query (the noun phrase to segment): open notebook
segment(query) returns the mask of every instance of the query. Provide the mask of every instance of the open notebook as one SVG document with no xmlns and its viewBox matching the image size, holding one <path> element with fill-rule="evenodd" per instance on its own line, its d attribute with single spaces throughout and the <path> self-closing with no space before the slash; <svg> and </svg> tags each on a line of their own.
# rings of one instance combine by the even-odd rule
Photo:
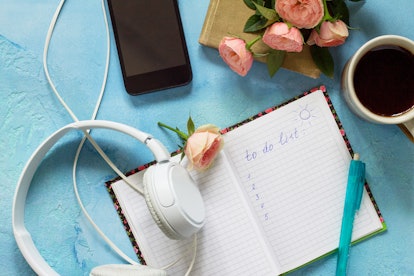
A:
<svg viewBox="0 0 414 276">
<path fill-rule="evenodd" d="M 222 131 L 225 141 L 224 149 L 214 164 L 207 172 L 201 173 L 192 172 L 192 176 L 197 181 L 206 205 L 206 223 L 198 236 L 198 253 L 193 271 L 195 275 L 278 275 L 295 269 L 334 251 L 338 247 L 348 171 L 352 150 L 330 101 L 322 86 L 320 90 L 306 93 L 280 106 L 269 109 L 237 125 Z M 191 241 L 173 241 L 165 237 L 155 224 L 146 206 L 144 199 L 121 180 L 114 180 L 107 184 L 127 228 L 139 256 L 144 258 L 147 264 L 156 267 L 162 267 L 182 256 L 187 256 L 169 271 L 171 275 L 183 275 L 190 261 Z M 385 224 L 366 184 L 360 211 L 356 216 L 353 234 L 353 242 L 386 229 Z M 141 185 L 144 166 L 129 175 L 134 184 Z"/>
</svg>

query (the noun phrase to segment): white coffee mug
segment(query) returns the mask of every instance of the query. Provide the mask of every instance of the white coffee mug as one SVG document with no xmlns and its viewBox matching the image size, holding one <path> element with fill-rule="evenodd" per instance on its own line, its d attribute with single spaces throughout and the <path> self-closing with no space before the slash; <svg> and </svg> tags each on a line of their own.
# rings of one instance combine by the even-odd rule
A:
<svg viewBox="0 0 414 276">
<path fill-rule="evenodd" d="M 354 76 L 356 68 L 361 58 L 375 47 L 392 45 L 401 47 L 414 54 L 414 41 L 411 40 L 405 37 L 394 35 L 382 35 L 384 36 L 379 36 L 370 40 L 360 47 L 347 63 L 344 68 L 342 75 L 342 88 L 345 99 L 351 110 L 362 118 L 375 123 L 386 124 L 397 124 L 409 138 L 414 142 L 414 106 L 402 113 L 394 116 L 384 116 L 374 113 L 362 104 L 356 93 L 354 85 Z M 411 87 L 408 92 L 410 93 L 414 93 L 414 87 Z M 372 95 L 374 98 L 376 95 Z"/>
</svg>

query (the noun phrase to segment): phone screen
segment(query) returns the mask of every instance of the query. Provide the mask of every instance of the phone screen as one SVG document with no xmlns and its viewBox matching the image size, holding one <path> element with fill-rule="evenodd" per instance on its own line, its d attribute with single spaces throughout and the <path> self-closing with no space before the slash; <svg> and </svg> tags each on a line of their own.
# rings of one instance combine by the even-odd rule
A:
<svg viewBox="0 0 414 276">
<path fill-rule="evenodd" d="M 138 0 L 108 0 L 115 37 L 125 85 L 127 92 L 131 94 L 139 94 L 185 84 L 191 80 L 191 71 L 189 59 L 176 0 L 152 0 L 148 1 Z"/>
</svg>

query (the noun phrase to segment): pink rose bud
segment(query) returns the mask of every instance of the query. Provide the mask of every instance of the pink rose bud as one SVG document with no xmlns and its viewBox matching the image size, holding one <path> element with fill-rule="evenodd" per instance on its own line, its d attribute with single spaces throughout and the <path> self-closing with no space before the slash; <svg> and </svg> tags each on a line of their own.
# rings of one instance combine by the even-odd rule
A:
<svg viewBox="0 0 414 276">
<path fill-rule="evenodd" d="M 303 42 L 304 44 L 303 38 L 301 33 L 298 28 L 293 27 L 289 28 L 288 24 L 281 22 L 277 22 L 268 27 L 265 32 L 262 39 L 265 44 L 272 48 L 277 50 L 281 50 L 289 52 L 301 52 L 303 48 Z"/>
<path fill-rule="evenodd" d="M 230 37 L 224 37 L 221 41 L 218 48 L 220 55 L 226 64 L 234 71 L 238 74 L 242 76 L 246 75 L 250 69 L 253 63 L 253 56 L 251 52 L 246 49 L 246 43 L 243 39 Z"/>
<path fill-rule="evenodd" d="M 277 0 L 275 6 L 275 10 L 282 18 L 298 28 L 303 28 L 310 29 L 316 27 L 322 19 L 324 15 L 324 6 L 322 0 Z"/>
<path fill-rule="evenodd" d="M 315 44 L 321 47 L 331 47 L 340 45 L 344 43 L 349 34 L 348 29 L 345 23 L 340 20 L 334 22 L 326 21 L 322 23 L 318 34 L 317 30 L 313 30 L 306 44 L 313 45 Z"/>
<path fill-rule="evenodd" d="M 223 146 L 224 142 L 217 126 L 209 124 L 198 127 L 195 131 L 187 140 L 184 150 L 184 152 L 190 163 L 189 169 L 193 169 L 201 171 L 208 169 Z"/>
</svg>

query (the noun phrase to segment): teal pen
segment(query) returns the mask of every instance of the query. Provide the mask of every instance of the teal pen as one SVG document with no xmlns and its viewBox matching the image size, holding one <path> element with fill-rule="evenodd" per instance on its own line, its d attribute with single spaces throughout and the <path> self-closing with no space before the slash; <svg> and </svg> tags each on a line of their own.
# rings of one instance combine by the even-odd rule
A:
<svg viewBox="0 0 414 276">
<path fill-rule="evenodd" d="M 340 237 L 337 262 L 336 275 L 339 276 L 346 275 L 347 261 L 348 263 L 349 248 L 351 244 L 351 240 L 355 213 L 359 210 L 362 198 L 365 179 L 365 164 L 359 160 L 359 154 L 356 153 L 350 163 L 345 200 Z"/>
</svg>

